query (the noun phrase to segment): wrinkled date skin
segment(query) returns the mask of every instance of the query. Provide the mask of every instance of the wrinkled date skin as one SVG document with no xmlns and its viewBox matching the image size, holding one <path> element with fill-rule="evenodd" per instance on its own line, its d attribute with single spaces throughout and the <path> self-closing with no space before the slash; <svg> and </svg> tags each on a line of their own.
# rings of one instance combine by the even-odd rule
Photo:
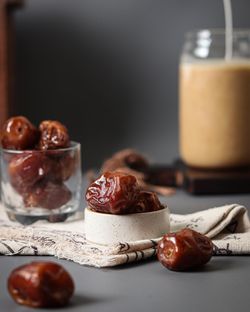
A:
<svg viewBox="0 0 250 312">
<path fill-rule="evenodd" d="M 8 291 L 16 303 L 35 308 L 61 307 L 67 305 L 74 292 L 74 283 L 69 273 L 61 266 L 53 262 L 33 262 L 21 266 L 12 271 L 8 279 Z"/>
<path fill-rule="evenodd" d="M 18 193 L 22 194 L 28 192 L 37 182 L 41 180 L 47 176 L 49 172 L 51 167 L 51 163 L 49 159 L 44 155 L 40 153 L 29 151 L 31 152 L 24 152 L 20 154 L 15 155 L 11 160 L 9 164 L 8 170 L 11 184 L 15 188 Z"/>
<path fill-rule="evenodd" d="M 159 243 L 157 251 L 158 260 L 166 267 L 171 270 L 178 271 L 185 271 L 196 268 L 205 264 L 211 259 L 213 252 L 213 245 L 211 240 L 207 237 L 193 230 L 189 229 L 184 229 L 176 233 L 170 233 L 165 235 Z"/>
<path fill-rule="evenodd" d="M 134 206 L 135 207 L 131 207 L 131 213 L 140 213 L 160 210 L 164 208 L 162 204 L 160 202 L 157 195 L 155 193 L 146 191 L 141 191 L 139 194 L 137 201 Z"/>
<path fill-rule="evenodd" d="M 65 204 L 71 199 L 72 195 L 71 191 L 63 184 L 56 184 L 49 181 L 49 182 L 42 183 L 37 185 L 25 195 L 23 199 L 26 207 L 39 207 L 49 209 L 55 209 L 59 208 Z"/>
<path fill-rule="evenodd" d="M 4 124 L 1 133 L 1 144 L 3 148 L 8 149 L 21 150 L 30 149 L 34 148 L 38 141 L 40 135 L 38 129 L 26 118 L 22 116 L 16 116 L 18 117 L 13 117 L 7 120 Z"/>
<path fill-rule="evenodd" d="M 76 155 L 71 155 L 67 153 L 58 155 L 50 155 L 48 152 L 48 157 L 50 158 L 51 164 L 50 180 L 59 183 L 69 180 L 71 176 L 75 173 L 77 166 L 79 160 Z"/>
<path fill-rule="evenodd" d="M 38 147 L 40 148 L 38 149 L 46 150 L 62 148 L 68 147 L 70 142 L 68 131 L 66 127 L 61 123 L 58 121 L 46 120 L 42 122 L 41 122 L 39 126 L 39 129 L 41 133 L 41 135 Z"/>
<path fill-rule="evenodd" d="M 114 214 L 124 214 L 129 213 L 130 207 L 134 205 L 138 198 L 139 194 L 139 187 L 136 179 L 134 176 L 121 173 L 117 172 L 106 172 L 98 179 L 91 184 L 87 190 L 86 195 L 86 199 L 91 209 L 98 212 Z"/>
</svg>

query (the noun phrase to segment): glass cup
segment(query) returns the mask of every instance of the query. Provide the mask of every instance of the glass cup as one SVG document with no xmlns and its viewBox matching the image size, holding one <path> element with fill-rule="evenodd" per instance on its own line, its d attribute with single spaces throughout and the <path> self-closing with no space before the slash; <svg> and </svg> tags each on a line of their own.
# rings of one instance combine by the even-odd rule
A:
<svg viewBox="0 0 250 312">
<path fill-rule="evenodd" d="M 81 196 L 81 161 L 80 144 L 72 141 L 69 147 L 55 150 L 27 150 L 23 151 L 0 149 L 1 185 L 1 199 L 10 220 L 19 222 L 23 224 L 30 224 L 38 220 L 43 219 L 53 222 L 65 221 L 68 217 L 73 215 L 78 210 Z"/>
<path fill-rule="evenodd" d="M 179 100 L 179 114 L 180 154 L 184 162 L 190 166 L 208 169 L 218 169 L 242 167 L 250 165 L 250 146 L 249 142 L 250 132 L 250 30 L 234 30 L 232 38 L 232 57 L 227 58 L 225 30 L 203 30 L 187 33 L 180 63 Z"/>
</svg>

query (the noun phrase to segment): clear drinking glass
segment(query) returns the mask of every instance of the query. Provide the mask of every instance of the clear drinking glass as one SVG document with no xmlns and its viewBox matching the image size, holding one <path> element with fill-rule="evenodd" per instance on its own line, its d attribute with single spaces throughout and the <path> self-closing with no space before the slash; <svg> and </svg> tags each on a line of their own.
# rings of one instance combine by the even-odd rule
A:
<svg viewBox="0 0 250 312">
<path fill-rule="evenodd" d="M 1 173 L 1 198 L 9 219 L 25 224 L 30 224 L 38 220 L 43 219 L 53 222 L 64 221 L 78 210 L 80 201 L 81 189 L 81 161 L 80 144 L 75 142 L 71 142 L 70 147 L 53 150 L 27 150 L 23 151 L 0 149 Z"/>
<path fill-rule="evenodd" d="M 250 132 L 250 30 L 234 30 L 232 38 L 232 56 L 226 57 L 225 30 L 201 30 L 187 33 L 180 63 L 179 100 L 179 114 L 180 154 L 185 163 L 191 166 L 209 169 L 241 167 L 250 165 L 250 146 L 249 142 Z"/>
</svg>

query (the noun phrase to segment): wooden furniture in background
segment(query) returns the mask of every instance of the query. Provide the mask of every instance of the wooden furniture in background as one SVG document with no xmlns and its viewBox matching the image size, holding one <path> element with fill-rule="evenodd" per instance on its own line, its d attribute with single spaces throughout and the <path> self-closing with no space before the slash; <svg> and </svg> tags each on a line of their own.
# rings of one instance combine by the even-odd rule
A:
<svg viewBox="0 0 250 312">
<path fill-rule="evenodd" d="M 14 9 L 21 6 L 23 2 L 22 0 L 0 0 L 0 127 L 6 119 L 10 113 L 13 95 L 13 25 L 12 14 Z"/>
</svg>

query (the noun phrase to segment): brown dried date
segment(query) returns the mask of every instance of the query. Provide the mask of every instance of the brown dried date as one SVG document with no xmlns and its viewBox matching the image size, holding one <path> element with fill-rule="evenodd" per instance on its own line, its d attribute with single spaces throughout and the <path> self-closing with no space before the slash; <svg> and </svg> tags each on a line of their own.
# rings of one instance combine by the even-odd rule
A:
<svg viewBox="0 0 250 312">
<path fill-rule="evenodd" d="M 8 149 L 20 150 L 31 149 L 35 146 L 39 139 L 39 132 L 37 128 L 26 118 L 22 116 L 16 116 L 18 117 L 13 117 L 7 120 L 4 124 L 1 133 L 1 143 L 3 148 Z"/>
<path fill-rule="evenodd" d="M 131 150 L 131 152 L 127 154 L 124 158 L 124 161 L 127 166 L 132 169 L 138 171 L 143 172 L 144 170 L 145 172 L 148 167 L 149 166 L 147 161 L 143 156 L 136 152 L 132 152 Z"/>
<path fill-rule="evenodd" d="M 136 178 L 133 176 L 118 172 L 106 172 L 98 179 L 91 184 L 88 188 L 86 194 L 86 199 L 91 209 L 98 212 L 114 214 L 122 214 L 129 213 L 129 209 L 134 205 L 137 200 L 139 193 L 139 187 Z"/>
<path fill-rule="evenodd" d="M 50 160 L 44 155 L 38 152 L 28 151 L 30 152 L 23 152 L 14 156 L 10 161 L 8 169 L 11 185 L 21 194 L 25 193 L 39 181 L 48 175 L 51 167 Z"/>
<path fill-rule="evenodd" d="M 49 153 L 47 154 L 50 159 L 51 165 L 50 180 L 59 183 L 66 181 L 75 173 L 79 159 L 77 159 L 77 155 L 70 155 L 67 151 L 66 154 L 62 153 L 58 155 L 54 155 Z"/>
<path fill-rule="evenodd" d="M 101 169 L 101 172 L 120 170 L 120 168 L 127 168 L 127 167 L 136 171 L 143 172 L 147 170 L 149 166 L 148 162 L 145 157 L 144 157 L 136 151 L 132 149 L 125 149 L 116 153 L 110 158 L 105 161 Z"/>
<path fill-rule="evenodd" d="M 158 260 L 166 267 L 171 270 L 178 271 L 183 271 L 196 268 L 207 263 L 211 259 L 213 251 L 213 245 L 211 240 L 207 237 L 193 230 L 189 229 L 184 229 L 178 232 L 166 234 L 159 243 L 157 251 Z"/>
<path fill-rule="evenodd" d="M 131 208 L 131 213 L 140 213 L 160 210 L 164 208 L 162 204 L 160 202 L 156 193 L 151 192 L 147 191 L 141 191 L 139 194 L 138 199 L 134 206 L 132 207 Z"/>
<path fill-rule="evenodd" d="M 69 146 L 70 141 L 67 128 L 61 123 L 59 121 L 45 120 L 40 123 L 39 128 L 39 129 L 41 133 L 40 141 L 38 145 L 39 148 L 43 150 L 48 150 L 53 149 L 64 148 Z"/>
<path fill-rule="evenodd" d="M 49 181 L 49 182 L 42 183 L 37 185 L 25 195 L 23 199 L 26 207 L 39 207 L 49 209 L 55 209 L 59 208 L 68 202 L 71 198 L 72 194 L 70 190 L 63 184 L 56 184 Z"/>
<path fill-rule="evenodd" d="M 12 271 L 8 279 L 8 291 L 16 303 L 35 308 L 61 307 L 67 305 L 74 292 L 74 283 L 69 273 L 59 264 L 52 262 L 33 262 L 19 267 Z"/>
</svg>

